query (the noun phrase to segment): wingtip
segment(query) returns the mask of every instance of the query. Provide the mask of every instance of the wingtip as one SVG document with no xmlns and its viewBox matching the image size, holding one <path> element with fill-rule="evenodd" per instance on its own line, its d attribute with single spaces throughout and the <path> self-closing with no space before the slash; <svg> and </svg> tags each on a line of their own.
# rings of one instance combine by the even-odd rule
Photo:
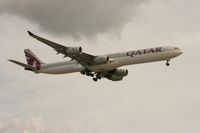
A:
<svg viewBox="0 0 200 133">
<path fill-rule="evenodd" d="M 31 32 L 29 31 L 27 31 L 30 36 L 31 36 L 35 35 Z"/>
<path fill-rule="evenodd" d="M 14 60 L 10 59 L 8 59 L 9 62 L 13 62 L 14 64 Z"/>
</svg>

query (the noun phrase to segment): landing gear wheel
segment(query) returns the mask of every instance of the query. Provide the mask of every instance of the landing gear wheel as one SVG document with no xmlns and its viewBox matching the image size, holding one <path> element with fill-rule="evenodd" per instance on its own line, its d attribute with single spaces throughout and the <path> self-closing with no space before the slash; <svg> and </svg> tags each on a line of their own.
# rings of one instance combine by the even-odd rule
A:
<svg viewBox="0 0 200 133">
<path fill-rule="evenodd" d="M 83 75 L 85 75 L 87 73 L 84 71 L 79 72 Z"/>
<path fill-rule="evenodd" d="M 166 66 L 170 66 L 170 65 L 167 61 Z"/>
<path fill-rule="evenodd" d="M 97 78 L 93 78 L 93 81 L 97 82 L 98 79 Z"/>
<path fill-rule="evenodd" d="M 91 75 L 90 72 L 86 72 L 86 75 L 89 76 Z"/>
<path fill-rule="evenodd" d="M 91 76 L 90 75 L 91 71 L 88 69 L 86 68 L 80 71 L 82 72 L 79 72 L 83 75 Z"/>
<path fill-rule="evenodd" d="M 170 59 L 168 59 L 166 63 L 166 66 L 170 66 L 170 62 L 169 64 Z"/>
<path fill-rule="evenodd" d="M 101 79 L 101 76 L 100 75 L 96 75 L 97 80 L 98 79 Z"/>
<path fill-rule="evenodd" d="M 89 75 L 92 77 L 94 77 L 94 74 L 92 73 Z"/>
</svg>

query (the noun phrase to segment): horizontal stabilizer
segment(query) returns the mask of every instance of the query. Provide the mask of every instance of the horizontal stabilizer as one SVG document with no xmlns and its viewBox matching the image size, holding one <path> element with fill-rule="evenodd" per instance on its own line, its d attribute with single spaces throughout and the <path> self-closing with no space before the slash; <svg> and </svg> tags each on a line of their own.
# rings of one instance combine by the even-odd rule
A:
<svg viewBox="0 0 200 133">
<path fill-rule="evenodd" d="M 35 68 L 31 66 L 18 61 L 14 60 L 7 60 L 9 61 L 23 67 L 27 70 L 35 70 Z"/>
</svg>

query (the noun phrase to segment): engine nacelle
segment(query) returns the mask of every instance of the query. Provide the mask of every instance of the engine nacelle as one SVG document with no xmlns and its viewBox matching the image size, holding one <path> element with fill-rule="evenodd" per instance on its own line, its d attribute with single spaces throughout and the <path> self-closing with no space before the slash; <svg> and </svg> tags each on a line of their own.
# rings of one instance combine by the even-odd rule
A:
<svg viewBox="0 0 200 133">
<path fill-rule="evenodd" d="M 112 76 L 109 77 L 107 78 L 113 81 L 121 81 L 123 78 L 123 76 L 110 75 Z"/>
<path fill-rule="evenodd" d="M 113 75 L 118 76 L 123 76 L 121 77 L 126 76 L 128 75 L 128 70 L 126 69 L 116 69 L 113 74 Z"/>
<path fill-rule="evenodd" d="M 66 55 L 77 55 L 82 53 L 82 47 L 68 47 L 65 52 L 66 52 Z"/>
<path fill-rule="evenodd" d="M 94 58 L 93 62 L 96 64 L 105 64 L 109 62 L 109 57 L 107 56 L 99 56 L 95 58 Z"/>
</svg>

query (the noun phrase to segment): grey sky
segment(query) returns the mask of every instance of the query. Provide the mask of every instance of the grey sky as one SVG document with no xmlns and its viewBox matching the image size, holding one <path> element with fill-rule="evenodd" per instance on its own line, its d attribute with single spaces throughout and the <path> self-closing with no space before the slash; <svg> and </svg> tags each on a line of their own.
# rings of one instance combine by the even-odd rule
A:
<svg viewBox="0 0 200 133">
<path fill-rule="evenodd" d="M 2 47 L 0 50 L 0 64 L 1 68 L 0 73 L 0 132 L 5 133 L 15 132 L 20 133 L 95 133 L 103 132 L 106 133 L 131 133 L 135 132 L 140 133 L 199 133 L 200 129 L 199 122 L 200 118 L 199 75 L 200 61 L 199 63 L 200 44 L 200 9 L 198 0 L 156 0 L 137 4 L 134 8 L 134 12 L 126 16 L 132 16 L 130 20 L 125 19 L 114 27 L 108 25 L 108 30 L 102 31 L 96 28 L 93 32 L 98 36 L 95 41 L 90 39 L 91 35 L 87 34 L 87 29 L 82 31 L 82 36 L 90 37 L 76 42 L 61 36 L 55 34 L 60 31 L 51 29 L 51 32 L 43 27 L 35 24 L 40 21 L 34 18 L 33 22 L 25 15 L 20 15 L 20 11 L 13 15 L 3 14 L 0 17 L 0 38 Z M 101 54 L 126 50 L 152 47 L 156 46 L 165 45 L 178 46 L 184 51 L 183 55 L 171 61 L 171 65 L 168 69 L 163 62 L 123 67 L 129 69 L 129 75 L 121 82 L 113 82 L 105 80 L 95 83 L 89 78 L 83 76 L 78 73 L 66 75 L 59 75 L 55 76 L 42 74 L 36 75 L 26 71 L 15 65 L 7 62 L 8 57 L 25 62 L 23 49 L 28 48 L 32 49 L 43 61 L 48 62 L 63 60 L 61 55 L 56 56 L 54 51 L 46 46 L 29 37 L 25 31 L 29 30 L 55 41 L 68 45 L 82 45 L 84 52 L 88 52 L 94 54 Z M 120 38 L 110 37 L 110 32 L 120 28 Z M 66 31 L 66 36 L 74 36 Z M 79 30 L 75 28 L 74 31 Z"/>
<path fill-rule="evenodd" d="M 96 0 L 56 0 L 58 1 L 50 0 L 33 0 L 35 1 L 27 0 L 22 0 L 19 2 L 15 0 L 7 0 L 2 2 L 0 12 L 3 13 L 10 13 L 21 17 L 27 19 L 31 21 L 39 26 L 41 30 L 52 33 L 55 35 L 66 35 L 75 38 L 95 36 L 99 34 L 110 32 L 117 34 L 121 31 L 124 25 L 130 21 L 134 13 L 134 9 L 137 5 L 149 0 L 101 0 L 102 1 Z"/>
</svg>

